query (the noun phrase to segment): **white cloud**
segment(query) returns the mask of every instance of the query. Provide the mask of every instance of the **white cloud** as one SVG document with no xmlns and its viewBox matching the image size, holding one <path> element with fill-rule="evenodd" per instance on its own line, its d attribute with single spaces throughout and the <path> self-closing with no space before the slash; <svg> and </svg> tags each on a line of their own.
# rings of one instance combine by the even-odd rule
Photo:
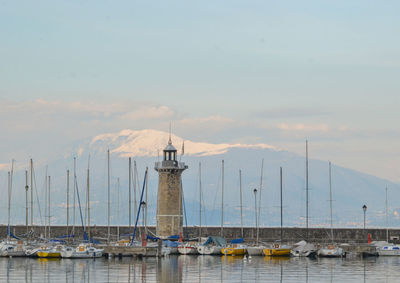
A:
<svg viewBox="0 0 400 283">
<path fill-rule="evenodd" d="M 152 119 L 150 120 L 157 119 L 170 119 L 174 117 L 176 113 L 173 110 L 166 106 L 141 106 L 141 107 L 133 111 L 128 112 L 120 116 L 121 119 L 127 120 L 131 120 Z"/>
<path fill-rule="evenodd" d="M 278 124 L 277 127 L 278 128 L 282 130 L 293 131 L 308 131 L 312 132 L 314 131 L 323 132 L 327 132 L 329 129 L 328 125 L 324 124 L 317 124 L 307 125 L 299 123 L 300 124 L 294 124 L 280 123 L 282 124 Z"/>
</svg>

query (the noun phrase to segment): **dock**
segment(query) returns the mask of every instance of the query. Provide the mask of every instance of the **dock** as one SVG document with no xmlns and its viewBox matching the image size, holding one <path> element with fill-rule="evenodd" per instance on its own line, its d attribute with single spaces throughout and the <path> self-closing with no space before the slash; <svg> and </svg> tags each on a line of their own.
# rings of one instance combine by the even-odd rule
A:
<svg viewBox="0 0 400 283">
<path fill-rule="evenodd" d="M 146 247 L 138 246 L 121 246 L 103 245 L 99 245 L 96 247 L 100 248 L 104 249 L 104 250 L 103 254 L 107 257 L 139 257 L 137 258 L 146 257 L 158 257 L 162 256 L 161 249 L 161 243 L 157 246 L 144 246 Z"/>
<path fill-rule="evenodd" d="M 346 254 L 346 257 L 351 257 L 349 258 L 356 257 L 360 257 L 377 256 L 377 251 L 375 246 L 366 244 L 342 244 L 340 246 Z"/>
</svg>

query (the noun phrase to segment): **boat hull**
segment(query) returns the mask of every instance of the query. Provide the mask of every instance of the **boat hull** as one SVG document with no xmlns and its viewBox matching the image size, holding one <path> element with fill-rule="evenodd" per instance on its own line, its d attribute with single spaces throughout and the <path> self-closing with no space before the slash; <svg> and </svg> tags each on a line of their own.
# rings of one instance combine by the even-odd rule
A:
<svg viewBox="0 0 400 283">
<path fill-rule="evenodd" d="M 321 248 L 318 252 L 318 256 L 321 257 L 343 257 L 344 255 L 344 253 L 342 249 L 337 247 L 330 247 L 326 248 Z"/>
<path fill-rule="evenodd" d="M 178 252 L 183 255 L 196 254 L 198 253 L 197 248 L 193 246 L 179 246 L 178 248 Z"/>
<path fill-rule="evenodd" d="M 61 253 L 61 257 L 66 258 L 98 258 L 102 257 L 103 253 L 103 251 L 96 251 L 98 252 L 82 253 L 75 253 L 77 252 L 70 253 Z"/>
<path fill-rule="evenodd" d="M 237 255 L 245 255 L 246 251 L 246 249 L 244 248 L 233 248 L 229 247 L 227 248 L 223 248 L 221 249 L 221 253 L 224 255 L 236 256 Z"/>
<path fill-rule="evenodd" d="M 57 251 L 38 251 L 37 254 L 38 257 L 41 258 L 59 258 L 61 257 L 61 253 Z"/>
<path fill-rule="evenodd" d="M 381 256 L 400 256 L 400 247 L 396 246 L 383 246 L 385 247 L 378 248 L 377 251 L 380 257 Z"/>
<path fill-rule="evenodd" d="M 268 249 L 263 249 L 263 254 L 266 256 L 290 256 L 290 251 L 292 251 L 288 248 L 266 248 Z"/>
<path fill-rule="evenodd" d="M 213 246 L 199 246 L 197 249 L 198 253 L 201 255 L 220 255 L 221 253 L 221 247 Z"/>
<path fill-rule="evenodd" d="M 265 249 L 265 247 L 247 247 L 247 252 L 249 255 L 256 256 L 262 256 L 263 254 L 263 249 Z"/>
<path fill-rule="evenodd" d="M 81 245 L 76 248 L 67 247 L 62 250 L 61 253 L 61 257 L 66 258 L 99 258 L 103 256 L 104 249 L 99 249 L 92 247 L 84 245 Z"/>
</svg>

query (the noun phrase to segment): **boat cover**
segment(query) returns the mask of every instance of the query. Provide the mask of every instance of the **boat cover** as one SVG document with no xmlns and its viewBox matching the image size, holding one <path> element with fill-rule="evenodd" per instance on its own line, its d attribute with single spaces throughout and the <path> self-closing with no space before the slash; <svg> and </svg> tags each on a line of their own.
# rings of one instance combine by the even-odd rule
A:
<svg viewBox="0 0 400 283">
<path fill-rule="evenodd" d="M 206 241 L 202 244 L 205 245 L 215 244 L 217 246 L 222 246 L 220 247 L 226 246 L 226 240 L 224 238 L 217 236 L 212 236 L 208 237 Z"/>
</svg>

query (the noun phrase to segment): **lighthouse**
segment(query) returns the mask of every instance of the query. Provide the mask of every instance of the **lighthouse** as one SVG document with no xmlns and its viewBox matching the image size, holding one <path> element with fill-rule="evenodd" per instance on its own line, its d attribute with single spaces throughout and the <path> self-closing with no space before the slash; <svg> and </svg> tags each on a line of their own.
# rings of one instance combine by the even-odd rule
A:
<svg viewBox="0 0 400 283">
<path fill-rule="evenodd" d="M 163 238 L 173 235 L 176 235 L 182 232 L 183 214 L 182 191 L 182 182 L 181 178 L 182 172 L 188 168 L 188 167 L 185 163 L 177 161 L 177 149 L 172 144 L 171 137 L 170 135 L 168 143 L 163 152 L 163 161 L 155 163 L 155 169 L 159 175 L 159 179 L 157 201 L 157 214 L 156 219 L 157 223 L 156 230 L 156 236 Z"/>
</svg>

